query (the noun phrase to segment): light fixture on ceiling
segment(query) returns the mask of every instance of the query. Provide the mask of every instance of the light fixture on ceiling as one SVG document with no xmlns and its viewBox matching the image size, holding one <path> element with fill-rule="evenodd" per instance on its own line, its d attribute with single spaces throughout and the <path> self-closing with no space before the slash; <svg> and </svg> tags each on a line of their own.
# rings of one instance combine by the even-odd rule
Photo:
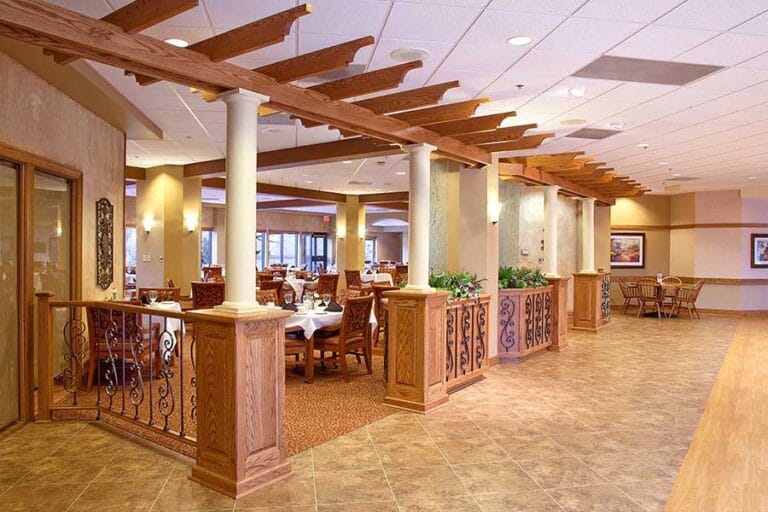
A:
<svg viewBox="0 0 768 512">
<path fill-rule="evenodd" d="M 750 180 L 754 180 L 758 178 L 755 176 L 750 176 L 746 179 Z"/>
<path fill-rule="evenodd" d="M 399 171 L 395 173 L 398 175 L 403 176 L 407 174 L 405 171 Z"/>
<path fill-rule="evenodd" d="M 658 165 L 669 165 L 669 162 L 665 161 L 660 161 L 659 160 Z"/>
<path fill-rule="evenodd" d="M 649 149 L 647 148 L 651 145 L 647 143 L 641 143 L 637 145 L 638 148 L 645 149 Z"/>
<path fill-rule="evenodd" d="M 609 126 L 614 129 L 619 130 L 623 129 L 624 127 L 624 122 L 619 121 L 615 121 L 610 123 L 609 122 Z"/>
<path fill-rule="evenodd" d="M 671 176 L 675 177 L 679 177 L 683 175 L 680 173 L 672 173 Z"/>
<path fill-rule="evenodd" d="M 341 162 L 344 164 L 350 164 L 353 162 L 350 160 L 345 160 Z"/>
<path fill-rule="evenodd" d="M 567 90 L 569 95 L 576 98 L 579 98 L 584 96 L 586 92 L 586 90 L 584 86 L 578 86 L 574 87 L 569 87 Z"/>
<path fill-rule="evenodd" d="M 305 183 L 307 184 L 311 184 L 314 182 L 311 180 L 305 180 Z"/>
<path fill-rule="evenodd" d="M 510 45 L 515 46 L 524 46 L 531 43 L 533 39 L 531 36 L 523 35 L 513 36 L 508 38 L 506 42 Z"/>
<path fill-rule="evenodd" d="M 169 38 L 164 40 L 164 42 L 177 47 L 181 48 L 185 48 L 189 46 L 189 42 L 183 39 L 177 38 Z"/>
<path fill-rule="evenodd" d="M 420 48 L 399 48 L 391 51 L 389 55 L 393 60 L 401 62 L 408 62 L 420 60 L 425 60 L 431 56 L 430 52 L 428 50 Z"/>
</svg>

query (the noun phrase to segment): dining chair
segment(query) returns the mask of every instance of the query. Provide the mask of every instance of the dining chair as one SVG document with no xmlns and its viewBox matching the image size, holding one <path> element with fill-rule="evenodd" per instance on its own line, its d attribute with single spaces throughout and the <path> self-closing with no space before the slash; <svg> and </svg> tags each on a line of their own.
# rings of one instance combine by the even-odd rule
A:
<svg viewBox="0 0 768 512">
<path fill-rule="evenodd" d="M 636 284 L 627 282 L 624 278 L 617 278 L 618 283 L 624 300 L 624 307 L 621 314 L 626 314 L 627 311 L 631 304 L 633 300 L 637 303 L 638 307 L 640 305 L 639 298 L 639 290 Z"/>
<path fill-rule="evenodd" d="M 180 298 L 180 288 L 176 287 L 169 287 L 165 288 L 161 287 L 143 287 L 138 289 L 138 297 L 147 296 L 150 291 L 157 291 L 157 301 L 168 301 L 179 302 Z"/>
<path fill-rule="evenodd" d="M 337 296 L 337 290 L 338 286 L 339 274 L 321 274 L 318 278 L 315 293 L 322 297 L 325 293 L 331 295 L 333 300 L 336 300 Z"/>
<path fill-rule="evenodd" d="M 222 266 L 208 266 L 202 268 L 203 276 L 203 281 L 223 281 Z"/>
<path fill-rule="evenodd" d="M 323 329 L 315 333 L 314 348 L 326 352 L 333 352 L 332 359 L 338 362 L 341 369 L 342 376 L 346 382 L 350 382 L 350 377 L 347 364 L 346 357 L 349 354 L 364 358 L 368 374 L 372 374 L 371 357 L 372 351 L 370 317 L 374 299 L 371 295 L 347 299 L 338 333 L 332 333 L 333 329 Z"/>
<path fill-rule="evenodd" d="M 266 280 L 260 282 L 260 291 L 273 291 L 277 294 L 277 299 L 276 304 L 280 305 L 284 304 L 284 289 L 285 281 L 281 280 Z"/>
<path fill-rule="evenodd" d="M 637 316 L 640 317 L 645 311 L 647 305 L 655 305 L 659 319 L 662 319 L 662 314 L 661 305 L 663 301 L 663 294 L 661 286 L 655 279 L 643 278 L 637 282 L 638 292 L 639 290 L 638 298 L 640 306 L 639 307 Z"/>
<path fill-rule="evenodd" d="M 266 305 L 270 302 L 277 305 L 278 303 L 278 296 L 277 291 L 272 289 L 268 290 L 262 290 L 264 289 L 256 291 L 256 301 L 261 305 Z"/>
<path fill-rule="evenodd" d="M 695 304 L 699 294 L 704 285 L 704 281 L 697 281 L 692 288 L 682 287 L 678 290 L 676 298 L 675 305 L 673 309 L 673 314 L 678 311 L 684 305 L 688 311 L 690 320 L 693 320 L 693 313 L 696 313 L 697 320 L 701 318 Z"/>
<path fill-rule="evenodd" d="M 264 281 L 269 281 L 274 280 L 274 276 L 272 271 L 258 271 L 257 274 L 257 285 L 259 285 Z"/>
<path fill-rule="evenodd" d="M 408 265 L 396 264 L 395 269 L 395 285 L 399 285 L 408 281 Z"/>
<path fill-rule="evenodd" d="M 682 280 L 680 278 L 672 276 L 667 276 L 662 278 L 661 283 L 663 285 L 673 285 L 671 286 L 663 287 L 663 298 L 662 307 L 669 307 L 669 315 L 671 315 L 676 302 L 676 298 L 679 288 L 682 284 Z"/>
<path fill-rule="evenodd" d="M 387 291 L 398 290 L 398 287 L 385 284 L 378 284 L 374 283 L 372 286 L 374 297 L 374 313 L 377 320 L 377 324 L 374 330 L 373 341 L 374 346 L 378 346 L 380 335 L 383 329 L 385 320 L 384 303 L 387 299 L 383 298 L 383 293 Z"/>
<path fill-rule="evenodd" d="M 141 320 L 139 314 L 114 310 L 105 307 L 87 306 L 86 311 L 88 328 L 89 358 L 87 372 L 86 390 L 91 391 L 98 366 L 103 361 L 111 357 L 124 362 L 139 362 L 134 359 L 134 353 L 141 356 L 141 363 L 150 358 L 149 353 L 151 349 L 151 338 L 157 339 L 160 335 L 159 324 L 153 325 L 147 334 L 140 324 Z M 160 371 L 161 349 L 158 342 L 158 354 L 154 358 L 154 371 Z M 135 341 L 140 335 L 141 339 L 140 345 Z"/>
<path fill-rule="evenodd" d="M 193 309 L 209 309 L 222 304 L 225 296 L 225 282 L 191 282 L 192 297 Z"/>
<path fill-rule="evenodd" d="M 285 356 L 295 356 L 292 361 L 286 360 L 286 364 L 291 364 L 295 368 L 302 366 L 304 367 L 305 382 L 309 384 L 313 383 L 314 373 L 314 347 L 313 342 L 314 338 L 306 339 L 302 330 L 298 329 L 292 330 L 287 328 L 285 338 Z M 303 354 L 303 360 L 299 359 Z"/>
<path fill-rule="evenodd" d="M 305 270 L 298 270 L 294 272 L 294 277 L 297 279 L 307 279 L 309 275 L 309 272 Z"/>
<path fill-rule="evenodd" d="M 347 288 L 353 290 L 357 290 L 370 289 L 370 284 L 363 283 L 361 279 L 361 274 L 359 270 L 345 270 L 345 276 Z"/>
</svg>

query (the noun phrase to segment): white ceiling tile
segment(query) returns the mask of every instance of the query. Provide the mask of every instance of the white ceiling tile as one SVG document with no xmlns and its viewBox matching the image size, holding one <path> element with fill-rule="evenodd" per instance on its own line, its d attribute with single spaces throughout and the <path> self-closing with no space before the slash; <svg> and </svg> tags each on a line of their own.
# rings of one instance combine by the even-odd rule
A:
<svg viewBox="0 0 768 512">
<path fill-rule="evenodd" d="M 377 0 L 317 0 L 312 2 L 313 9 L 312 13 L 303 17 L 298 21 L 300 34 L 307 32 L 312 33 L 335 34 L 358 36 L 378 34 L 385 19 L 389 8 L 389 2 Z"/>
<path fill-rule="evenodd" d="M 657 25 L 649 25 L 608 52 L 609 55 L 614 55 L 635 58 L 663 60 L 670 59 L 689 50 L 715 36 L 718 32 Z"/>
<path fill-rule="evenodd" d="M 260 0 L 257 2 L 244 2 L 241 0 L 205 0 L 212 23 L 216 28 L 229 29 L 241 26 L 246 23 L 252 22 L 291 8 L 296 6 L 296 0 Z M 312 2 L 313 8 L 319 2 Z M 311 16 L 314 14 L 310 14 L 306 16 Z"/>
<path fill-rule="evenodd" d="M 50 0 L 50 3 L 96 18 L 100 18 L 113 11 L 109 7 L 107 3 L 102 0 Z"/>
<path fill-rule="evenodd" d="M 166 26 L 177 27 L 202 28 L 213 28 L 202 2 L 198 6 L 173 17 L 161 24 Z M 147 34 L 149 31 L 145 31 Z"/>
<path fill-rule="evenodd" d="M 415 38 L 425 40 L 456 42 L 469 27 L 481 10 L 475 8 L 409 3 L 396 3 L 392 8 L 383 32 L 382 37 L 402 39 L 411 39 Z"/>
<path fill-rule="evenodd" d="M 429 81 L 429 84 L 437 84 L 455 80 L 459 80 L 461 84 L 460 88 L 449 90 L 443 98 L 457 99 L 473 97 L 480 93 L 498 76 L 493 73 L 468 71 L 444 68 L 440 68 L 432 77 Z"/>
<path fill-rule="evenodd" d="M 730 92 L 749 87 L 762 82 L 768 81 L 768 70 L 764 70 L 743 68 L 727 68 L 706 77 L 696 82 L 687 85 L 688 88 L 697 89 L 704 89 L 717 91 Z"/>
<path fill-rule="evenodd" d="M 701 64 L 707 64 L 727 66 L 734 65 L 768 51 L 768 37 L 730 33 L 724 33 L 678 56 L 674 60 L 680 62 L 687 62 Z"/>
<path fill-rule="evenodd" d="M 599 54 L 544 50 L 536 48 L 532 50 L 519 60 L 508 72 L 512 77 L 515 74 L 536 76 L 563 77 L 570 75 L 599 57 Z"/>
<path fill-rule="evenodd" d="M 741 63 L 737 67 L 757 69 L 768 69 L 768 52 L 758 56 Z"/>
<path fill-rule="evenodd" d="M 645 0 L 641 1 L 633 0 L 590 0 L 574 14 L 575 16 L 618 21 L 627 21 L 648 23 L 665 14 L 680 4 L 684 0 Z"/>
<path fill-rule="evenodd" d="M 424 60 L 425 66 L 434 67 L 441 63 L 448 55 L 454 46 L 453 43 L 407 39 L 399 39 L 381 38 L 375 46 L 375 52 L 370 60 L 372 68 L 390 66 L 402 63 L 389 56 L 392 51 L 403 48 L 413 48 L 427 50 L 430 55 Z"/>
<path fill-rule="evenodd" d="M 539 44 L 537 48 L 545 50 L 555 50 L 573 52 L 604 53 L 630 36 L 641 28 L 643 24 L 635 23 L 610 21 L 581 18 L 569 18 Z"/>
<path fill-rule="evenodd" d="M 768 36 L 768 11 L 750 20 L 731 29 L 732 32 Z"/>
<path fill-rule="evenodd" d="M 213 37 L 215 34 L 212 28 L 208 27 L 199 27 L 173 26 L 165 24 L 161 24 L 148 28 L 144 33 L 147 35 L 160 40 L 172 38 L 176 38 L 184 40 L 191 44 Z"/>
<path fill-rule="evenodd" d="M 492 9 L 502 9 L 520 12 L 528 12 L 550 14 L 558 14 L 567 15 L 571 14 L 579 8 L 583 4 L 585 0 L 493 0 L 488 7 Z"/>
<path fill-rule="evenodd" d="M 689 0 L 663 17 L 658 22 L 665 25 L 716 30 L 726 30 L 738 24 L 746 21 L 768 8 L 764 0 Z"/>
<path fill-rule="evenodd" d="M 298 54 L 304 54 L 346 42 L 352 39 L 352 37 L 345 35 L 310 33 L 304 33 L 300 32 L 298 40 Z M 369 61 L 373 52 L 374 45 L 369 45 L 358 50 L 353 61 L 356 64 L 367 64 Z"/>
<path fill-rule="evenodd" d="M 653 99 L 678 89 L 678 87 L 669 85 L 636 83 L 629 82 L 624 84 L 599 96 L 600 101 L 640 103 Z"/>
<path fill-rule="evenodd" d="M 526 50 L 520 48 L 507 45 L 473 44 L 462 41 L 448 56 L 443 63 L 443 66 L 455 69 L 474 71 L 498 72 L 507 68 L 513 64 L 525 54 Z"/>
<path fill-rule="evenodd" d="M 532 37 L 535 44 L 566 19 L 562 16 L 523 13 L 488 9 L 483 12 L 463 37 L 462 41 L 469 43 L 482 44 L 504 44 L 510 36 L 525 35 Z"/>
<path fill-rule="evenodd" d="M 621 85 L 621 82 L 610 80 L 593 79 L 576 77 L 567 77 L 548 90 L 543 93 L 547 96 L 569 98 L 574 97 L 574 94 L 581 94 L 584 99 L 591 99 L 601 95 Z"/>
<path fill-rule="evenodd" d="M 590 119 L 599 120 L 612 115 L 617 114 L 634 106 L 632 103 L 606 102 L 605 101 L 593 100 L 579 106 L 568 114 L 574 117 L 583 117 Z"/>
<path fill-rule="evenodd" d="M 558 98 L 552 97 L 540 96 L 525 104 L 517 110 L 523 112 L 539 112 L 556 114 L 560 114 L 568 111 L 578 106 L 587 100 L 584 98 Z"/>
<path fill-rule="evenodd" d="M 527 76 L 517 73 L 505 73 L 483 92 L 498 100 L 525 98 L 531 99 L 536 96 L 543 93 L 557 83 L 559 78 L 540 76 Z"/>
</svg>

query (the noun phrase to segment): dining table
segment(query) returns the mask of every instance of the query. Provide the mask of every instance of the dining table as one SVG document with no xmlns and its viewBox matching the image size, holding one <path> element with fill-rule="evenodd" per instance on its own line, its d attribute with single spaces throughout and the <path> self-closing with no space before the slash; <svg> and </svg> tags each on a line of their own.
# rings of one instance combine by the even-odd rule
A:
<svg viewBox="0 0 768 512">
<path fill-rule="evenodd" d="M 392 274 L 387 272 L 382 272 L 378 273 L 361 273 L 361 282 L 366 283 L 377 283 L 375 284 L 384 283 L 393 286 Z"/>
<path fill-rule="evenodd" d="M 159 326 L 159 337 L 158 342 L 163 348 L 161 352 L 163 356 L 163 363 L 168 364 L 172 358 L 177 344 L 177 336 L 180 332 L 186 334 L 184 322 L 181 319 L 164 317 L 157 315 L 153 320 L 153 323 Z M 183 308 L 179 302 L 171 301 L 157 301 L 148 303 L 147 308 L 161 311 L 165 311 L 181 313 Z M 147 324 L 152 313 L 145 315 Z M 156 318 L 163 318 L 160 322 L 154 321 Z"/>
</svg>

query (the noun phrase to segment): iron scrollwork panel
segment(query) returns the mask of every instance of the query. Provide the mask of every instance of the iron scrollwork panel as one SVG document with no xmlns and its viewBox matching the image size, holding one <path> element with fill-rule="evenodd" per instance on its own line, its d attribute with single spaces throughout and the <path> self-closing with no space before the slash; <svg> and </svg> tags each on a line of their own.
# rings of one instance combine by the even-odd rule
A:
<svg viewBox="0 0 768 512">
<path fill-rule="evenodd" d="M 499 303 L 499 320 L 500 322 L 499 337 L 500 348 L 505 352 L 513 352 L 518 344 L 516 319 L 517 311 L 515 300 L 512 296 L 502 296 Z"/>
<path fill-rule="evenodd" d="M 113 281 L 113 242 L 114 220 L 114 208 L 110 201 L 105 198 L 100 198 L 96 204 L 96 278 L 97 284 L 100 289 L 105 290 L 110 286 Z"/>
<path fill-rule="evenodd" d="M 610 275 L 606 274 L 602 276 L 601 287 L 601 308 L 602 318 L 606 319 L 610 317 L 611 310 L 610 287 L 611 286 Z"/>
</svg>

